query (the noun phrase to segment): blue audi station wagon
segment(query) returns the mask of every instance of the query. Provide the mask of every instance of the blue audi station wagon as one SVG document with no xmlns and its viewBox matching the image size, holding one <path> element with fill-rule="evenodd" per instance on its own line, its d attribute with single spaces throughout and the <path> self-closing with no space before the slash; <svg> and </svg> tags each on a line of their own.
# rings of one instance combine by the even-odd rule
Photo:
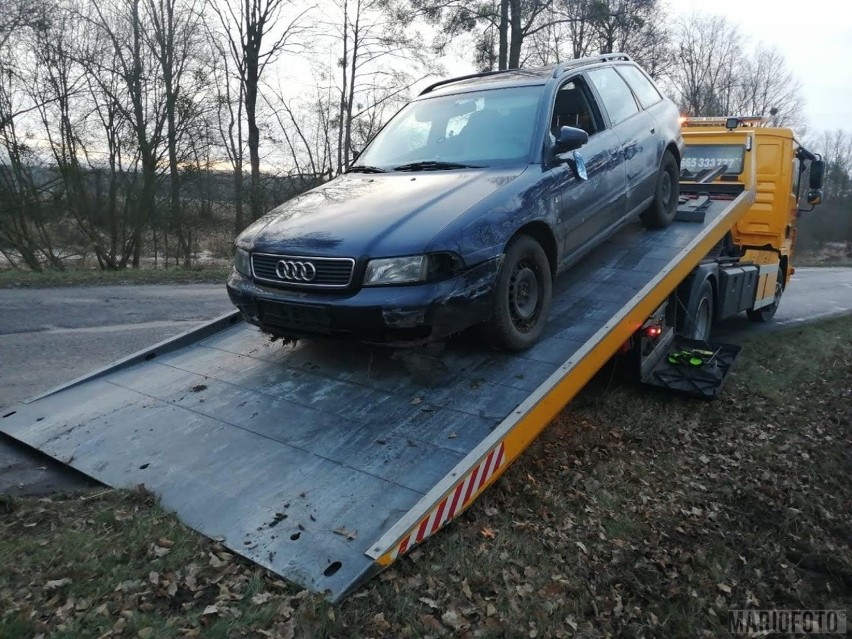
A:
<svg viewBox="0 0 852 639">
<path fill-rule="evenodd" d="M 575 60 L 555 67 L 482 73 L 438 82 L 428 87 L 385 125 L 344 174 L 275 208 L 244 231 L 236 240 L 234 269 L 226 285 L 231 299 L 246 320 L 275 337 L 340 336 L 400 346 L 440 340 L 480 323 L 496 347 L 511 351 L 525 350 L 537 341 L 548 318 L 553 279 L 636 215 L 647 228 L 665 227 L 674 217 L 679 197 L 678 178 L 683 147 L 678 110 L 639 66 L 622 53 Z"/>
</svg>

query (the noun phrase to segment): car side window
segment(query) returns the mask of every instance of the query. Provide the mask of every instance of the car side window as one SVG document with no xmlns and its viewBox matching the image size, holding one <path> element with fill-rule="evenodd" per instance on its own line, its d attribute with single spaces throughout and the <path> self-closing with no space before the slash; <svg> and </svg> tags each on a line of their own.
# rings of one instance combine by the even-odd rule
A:
<svg viewBox="0 0 852 639">
<path fill-rule="evenodd" d="M 626 80 L 641 104 L 643 108 L 647 108 L 662 100 L 662 96 L 652 82 L 639 68 L 629 65 L 621 65 L 617 67 L 618 73 Z"/>
<path fill-rule="evenodd" d="M 617 125 L 638 112 L 639 108 L 629 87 L 617 72 L 610 67 L 589 71 L 588 76 L 600 95 L 613 126 Z"/>
<path fill-rule="evenodd" d="M 590 100 L 588 90 L 580 78 L 569 81 L 561 86 L 557 92 L 554 105 L 551 127 L 554 136 L 558 135 L 559 129 L 563 126 L 570 126 L 584 130 L 591 136 L 603 129 Z"/>
</svg>

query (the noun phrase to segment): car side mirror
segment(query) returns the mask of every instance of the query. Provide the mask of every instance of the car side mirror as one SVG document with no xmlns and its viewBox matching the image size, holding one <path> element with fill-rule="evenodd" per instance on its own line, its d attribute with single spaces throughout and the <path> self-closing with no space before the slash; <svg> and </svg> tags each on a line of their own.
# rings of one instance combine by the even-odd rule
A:
<svg viewBox="0 0 852 639">
<path fill-rule="evenodd" d="M 588 142 L 589 136 L 584 130 L 578 128 L 567 126 L 562 126 L 559 131 L 554 150 L 556 154 L 560 154 L 572 151 L 578 149 Z"/>
<path fill-rule="evenodd" d="M 810 165 L 809 182 L 809 188 L 812 190 L 821 190 L 823 186 L 825 167 L 825 161 L 820 159 L 821 160 L 813 160 Z M 808 195 L 810 199 L 810 192 Z"/>
<path fill-rule="evenodd" d="M 808 204 L 815 206 L 820 204 L 822 199 L 823 193 L 821 189 L 810 189 L 807 193 L 806 199 Z"/>
</svg>

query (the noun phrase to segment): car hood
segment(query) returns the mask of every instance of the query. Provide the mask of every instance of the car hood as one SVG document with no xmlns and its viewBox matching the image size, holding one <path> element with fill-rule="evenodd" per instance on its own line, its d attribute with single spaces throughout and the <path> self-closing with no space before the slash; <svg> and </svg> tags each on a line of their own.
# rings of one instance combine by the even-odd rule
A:
<svg viewBox="0 0 852 639">
<path fill-rule="evenodd" d="M 311 256 L 368 257 L 393 256 L 422 253 L 433 237 L 442 229 L 483 199 L 509 183 L 522 172 L 523 166 L 510 169 L 465 170 L 382 174 L 345 174 L 281 205 L 260 219 L 243 232 L 237 242 L 238 246 L 258 252 Z"/>
</svg>

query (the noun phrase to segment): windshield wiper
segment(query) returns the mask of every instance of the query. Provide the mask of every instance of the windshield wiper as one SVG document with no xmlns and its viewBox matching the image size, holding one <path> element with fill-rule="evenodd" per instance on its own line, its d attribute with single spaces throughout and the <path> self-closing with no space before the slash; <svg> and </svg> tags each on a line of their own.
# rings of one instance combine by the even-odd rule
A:
<svg viewBox="0 0 852 639">
<path fill-rule="evenodd" d="M 383 173 L 387 171 L 381 168 L 372 166 L 364 165 L 354 165 L 345 172 L 350 173 L 350 172 L 373 173 Z"/>
<path fill-rule="evenodd" d="M 438 161 L 419 161 L 394 167 L 393 171 L 409 171 L 432 170 L 446 170 L 466 168 L 483 168 L 482 166 Z"/>
</svg>

